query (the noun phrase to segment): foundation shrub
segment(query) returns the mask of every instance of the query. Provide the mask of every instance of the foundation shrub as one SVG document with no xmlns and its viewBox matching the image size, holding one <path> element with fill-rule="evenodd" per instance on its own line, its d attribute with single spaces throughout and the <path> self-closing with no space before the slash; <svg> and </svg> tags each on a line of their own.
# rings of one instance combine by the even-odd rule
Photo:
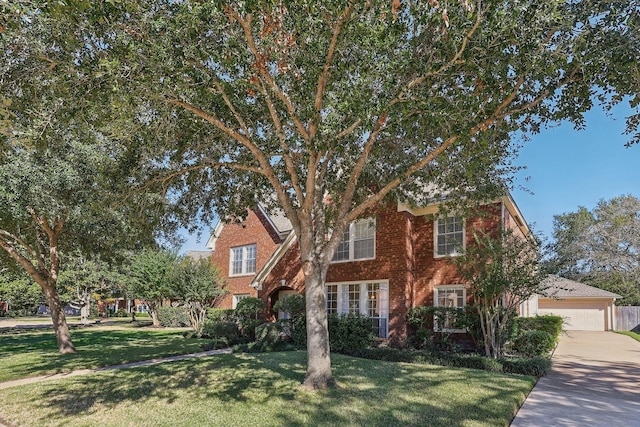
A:
<svg viewBox="0 0 640 427">
<path fill-rule="evenodd" d="M 190 320 L 187 308 L 185 307 L 176 307 L 165 306 L 158 308 L 158 318 L 160 322 L 161 326 L 168 327 L 186 327 L 190 326 Z"/>
<path fill-rule="evenodd" d="M 375 341 L 376 338 L 372 330 L 371 319 L 366 316 L 358 314 L 341 315 L 331 314 L 328 318 L 329 338 L 331 351 L 347 354 L 351 354 L 359 350 L 371 347 Z"/>
</svg>

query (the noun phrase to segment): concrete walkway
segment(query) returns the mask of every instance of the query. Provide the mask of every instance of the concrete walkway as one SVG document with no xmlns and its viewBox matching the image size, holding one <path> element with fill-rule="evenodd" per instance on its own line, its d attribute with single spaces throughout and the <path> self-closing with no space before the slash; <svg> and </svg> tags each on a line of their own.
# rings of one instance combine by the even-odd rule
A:
<svg viewBox="0 0 640 427">
<path fill-rule="evenodd" d="M 630 337 L 610 332 L 567 331 L 561 336 L 559 344 L 553 356 L 553 368 L 550 374 L 540 379 L 511 423 L 511 427 L 572 426 L 640 427 L 640 343 Z"/>
</svg>

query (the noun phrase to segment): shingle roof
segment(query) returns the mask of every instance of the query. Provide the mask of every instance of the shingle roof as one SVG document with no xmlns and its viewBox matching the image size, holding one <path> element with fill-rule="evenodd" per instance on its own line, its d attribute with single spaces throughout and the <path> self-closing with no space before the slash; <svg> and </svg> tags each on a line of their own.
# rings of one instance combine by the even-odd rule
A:
<svg viewBox="0 0 640 427">
<path fill-rule="evenodd" d="M 285 233 L 292 230 L 292 225 L 291 223 L 282 210 L 278 209 L 277 210 L 266 212 L 274 225 L 280 233 Z"/>
<path fill-rule="evenodd" d="M 622 298 L 622 296 L 611 292 L 568 279 L 553 275 L 551 275 L 544 280 L 543 284 L 546 287 L 545 296 L 555 298 L 615 298 L 613 299 Z"/>
</svg>

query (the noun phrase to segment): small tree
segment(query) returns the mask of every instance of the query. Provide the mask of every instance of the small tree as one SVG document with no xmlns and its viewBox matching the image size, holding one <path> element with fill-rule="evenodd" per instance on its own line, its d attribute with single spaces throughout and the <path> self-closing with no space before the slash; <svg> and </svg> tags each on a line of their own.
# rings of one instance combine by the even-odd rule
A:
<svg viewBox="0 0 640 427">
<path fill-rule="evenodd" d="M 90 313 L 91 301 L 114 296 L 124 289 L 125 278 L 105 262 L 98 259 L 89 259 L 79 253 L 75 253 L 65 259 L 67 267 L 60 274 L 58 282 L 60 297 L 64 302 L 68 302 L 75 307 L 80 307 L 82 324 L 87 324 Z"/>
<path fill-rule="evenodd" d="M 504 338 L 507 325 L 517 312 L 519 305 L 535 294 L 543 292 L 543 272 L 539 266 L 540 256 L 537 243 L 533 238 L 523 236 L 507 229 L 494 235 L 483 233 L 474 233 L 475 244 L 468 247 L 464 255 L 456 259 L 457 268 L 469 284 L 469 291 L 480 319 L 480 323 L 486 357 L 497 358 L 501 356 L 504 345 Z"/>
<path fill-rule="evenodd" d="M 179 262 L 174 272 L 176 274 L 174 282 L 175 283 L 174 296 L 183 301 L 188 309 L 191 325 L 197 335 L 201 336 L 207 313 L 207 307 L 211 306 L 214 299 L 224 293 L 220 271 L 206 259 L 196 261 L 187 257 L 183 257 Z"/>
<path fill-rule="evenodd" d="M 166 250 L 156 250 L 146 249 L 133 257 L 130 267 L 131 280 L 129 286 L 129 293 L 133 296 L 141 299 L 145 301 L 149 308 L 149 313 L 153 322 L 153 326 L 160 326 L 160 322 L 158 318 L 158 309 L 162 304 L 163 300 L 170 297 L 173 293 L 175 276 L 174 270 L 176 266 L 177 254 L 174 252 Z"/>
<path fill-rule="evenodd" d="M 8 306 L 7 310 L 14 314 L 21 315 L 34 315 L 37 311 L 38 305 L 42 304 L 44 300 L 40 287 L 26 275 L 6 272 L 0 272 L 0 301 L 6 302 Z"/>
</svg>

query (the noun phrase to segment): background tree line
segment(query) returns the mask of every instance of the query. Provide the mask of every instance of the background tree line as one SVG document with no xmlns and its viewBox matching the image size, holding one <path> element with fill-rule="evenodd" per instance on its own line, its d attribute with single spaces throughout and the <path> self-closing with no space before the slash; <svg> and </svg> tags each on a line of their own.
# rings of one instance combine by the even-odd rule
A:
<svg viewBox="0 0 640 427">
<path fill-rule="evenodd" d="M 617 305 L 640 305 L 640 200 L 632 195 L 624 195 L 601 201 L 591 209 L 581 206 L 575 211 L 554 216 L 553 240 L 549 245 L 550 257 L 547 261 L 548 269 L 564 277 L 619 294 L 624 297 L 616 302 Z"/>
</svg>

